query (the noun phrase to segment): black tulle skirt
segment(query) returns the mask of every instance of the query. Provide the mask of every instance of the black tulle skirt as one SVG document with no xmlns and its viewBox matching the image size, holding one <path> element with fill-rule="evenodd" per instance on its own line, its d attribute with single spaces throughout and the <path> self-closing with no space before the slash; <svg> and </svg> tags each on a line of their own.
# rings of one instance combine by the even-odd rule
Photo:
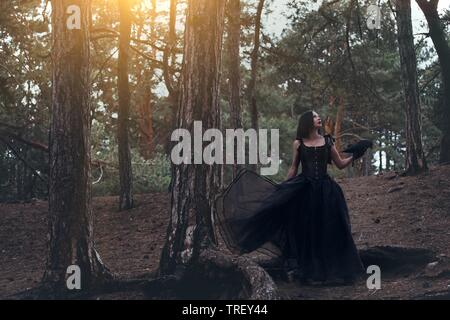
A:
<svg viewBox="0 0 450 320">
<path fill-rule="evenodd" d="M 218 222 L 225 242 L 232 251 L 239 254 L 260 250 L 273 254 L 281 255 L 288 267 L 298 272 L 300 278 L 321 281 L 340 279 L 353 279 L 363 274 L 363 266 L 352 237 L 347 205 L 342 189 L 329 175 L 316 179 L 301 174 L 280 184 L 275 183 L 251 171 L 243 170 L 218 201 Z"/>
</svg>

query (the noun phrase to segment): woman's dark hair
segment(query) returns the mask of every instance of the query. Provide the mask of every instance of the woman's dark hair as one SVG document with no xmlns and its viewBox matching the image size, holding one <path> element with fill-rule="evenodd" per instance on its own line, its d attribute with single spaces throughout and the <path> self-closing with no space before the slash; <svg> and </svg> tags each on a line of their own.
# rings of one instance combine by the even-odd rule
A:
<svg viewBox="0 0 450 320">
<path fill-rule="evenodd" d="M 307 138 L 314 126 L 313 116 L 313 112 L 314 111 L 310 110 L 305 112 L 299 117 L 296 139 L 299 140 L 303 138 Z"/>
</svg>

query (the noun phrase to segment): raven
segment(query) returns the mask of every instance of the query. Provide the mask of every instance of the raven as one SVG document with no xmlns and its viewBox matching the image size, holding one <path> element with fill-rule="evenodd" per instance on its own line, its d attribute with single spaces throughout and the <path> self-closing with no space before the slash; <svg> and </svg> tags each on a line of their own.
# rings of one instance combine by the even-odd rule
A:
<svg viewBox="0 0 450 320">
<path fill-rule="evenodd" d="M 352 153 L 353 155 L 353 161 L 354 161 L 360 158 L 364 155 L 368 148 L 373 148 L 373 142 L 370 140 L 363 139 L 355 143 L 350 145 L 342 152 L 347 153 Z"/>
</svg>

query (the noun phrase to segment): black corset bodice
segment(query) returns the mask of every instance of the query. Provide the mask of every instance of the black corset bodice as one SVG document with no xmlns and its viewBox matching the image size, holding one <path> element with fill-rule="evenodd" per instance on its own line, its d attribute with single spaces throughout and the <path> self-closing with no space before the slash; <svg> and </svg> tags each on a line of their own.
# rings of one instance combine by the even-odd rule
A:
<svg viewBox="0 0 450 320">
<path fill-rule="evenodd" d="M 315 179 L 319 179 L 327 176 L 327 165 L 330 161 L 330 151 L 328 139 L 325 139 L 325 145 L 320 146 L 316 147 L 307 146 L 301 141 L 300 147 L 299 147 L 302 170 L 301 174 L 308 177 Z"/>
</svg>

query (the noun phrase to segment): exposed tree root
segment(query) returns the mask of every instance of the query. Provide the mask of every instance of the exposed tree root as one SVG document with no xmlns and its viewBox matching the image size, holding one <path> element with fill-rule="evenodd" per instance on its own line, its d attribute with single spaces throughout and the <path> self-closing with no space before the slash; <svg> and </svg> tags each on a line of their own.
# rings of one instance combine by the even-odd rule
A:
<svg viewBox="0 0 450 320">
<path fill-rule="evenodd" d="M 156 297 L 166 299 L 231 299 L 272 300 L 280 298 L 278 292 L 276 284 L 267 272 L 254 261 L 246 257 L 233 255 L 211 248 L 201 252 L 198 258 L 195 262 L 185 268 L 179 267 L 174 275 L 160 277 L 151 281 L 147 284 L 146 293 L 151 297 Z"/>
<path fill-rule="evenodd" d="M 208 249 L 210 250 L 203 251 L 198 261 L 200 268 L 203 268 L 205 272 L 210 271 L 213 276 L 215 271 L 229 273 L 233 274 L 237 278 L 242 277 L 244 281 L 242 284 L 242 290 L 246 298 L 253 300 L 268 300 L 279 299 L 278 289 L 274 281 L 264 269 L 255 262 L 247 257 L 230 255 L 214 249 Z"/>
</svg>

